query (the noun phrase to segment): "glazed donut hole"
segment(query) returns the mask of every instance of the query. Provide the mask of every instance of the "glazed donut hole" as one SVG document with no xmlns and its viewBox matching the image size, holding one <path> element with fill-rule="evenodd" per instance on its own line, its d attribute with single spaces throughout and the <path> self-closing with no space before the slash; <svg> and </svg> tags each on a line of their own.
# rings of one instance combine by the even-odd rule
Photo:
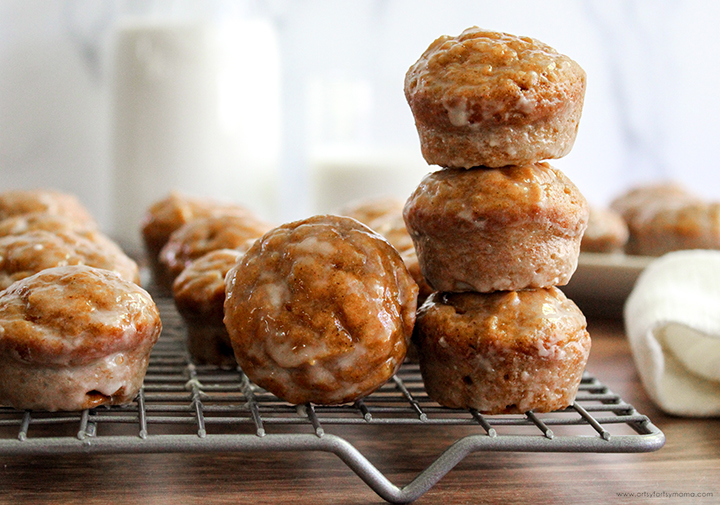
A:
<svg viewBox="0 0 720 505">
<path fill-rule="evenodd" d="M 226 277 L 225 322 L 239 365 L 251 381 L 290 403 L 340 404 L 356 400 L 371 393 L 392 377 L 404 360 L 415 319 L 418 289 L 398 252 L 382 237 L 353 218 L 325 215 L 282 225 L 268 232 L 252 246 Z"/>
<path fill-rule="evenodd" d="M 16 282 L 0 294 L 0 403 L 19 409 L 58 411 L 83 410 L 101 405 L 125 404 L 132 401 L 142 385 L 152 349 L 162 329 L 159 313 L 151 296 L 137 285 L 108 270 L 79 265 L 48 268 Z"/>
<path fill-rule="evenodd" d="M 414 243 L 421 271 L 428 284 L 437 291 L 449 292 L 464 291 L 486 292 L 541 288 L 566 284 L 576 269 L 581 239 L 587 225 L 589 211 L 587 202 L 576 186 L 560 171 L 545 162 L 531 165 L 506 167 L 494 169 L 445 169 L 427 175 L 407 201 L 404 210 L 405 223 Z"/>
<path fill-rule="evenodd" d="M 584 315 L 558 288 L 551 288 L 515 292 L 475 293 L 433 293 L 419 310 L 413 339 L 418 347 L 421 374 L 429 396 L 442 405 L 454 408 L 475 409 L 484 414 L 524 413 L 528 411 L 547 412 L 564 408 L 573 403 L 589 354 L 591 344 Z"/>
<path fill-rule="evenodd" d="M 566 156 L 574 144 L 582 111 L 586 82 L 585 72 L 576 62 L 543 43 L 531 38 L 484 30 L 474 27 L 466 30 L 456 37 L 444 36 L 436 40 L 407 72 L 405 80 L 405 95 L 414 117 L 420 140 L 422 153 L 428 163 L 445 168 L 500 167 L 510 165 L 521 165 Z"/>
</svg>

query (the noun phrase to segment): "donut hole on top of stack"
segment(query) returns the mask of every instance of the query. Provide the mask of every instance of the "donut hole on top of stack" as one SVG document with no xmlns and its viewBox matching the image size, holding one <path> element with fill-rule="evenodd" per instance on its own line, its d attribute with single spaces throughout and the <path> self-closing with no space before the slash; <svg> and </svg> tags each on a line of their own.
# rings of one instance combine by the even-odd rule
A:
<svg viewBox="0 0 720 505">
<path fill-rule="evenodd" d="M 422 153 L 428 163 L 446 167 L 496 167 L 531 164 L 542 160 L 560 158 L 569 152 L 574 143 L 582 110 L 586 80 L 585 72 L 577 63 L 543 43 L 531 38 L 484 30 L 474 27 L 464 31 L 457 37 L 443 36 L 434 41 L 405 75 L 405 95 L 413 113 L 420 138 Z"/>
</svg>

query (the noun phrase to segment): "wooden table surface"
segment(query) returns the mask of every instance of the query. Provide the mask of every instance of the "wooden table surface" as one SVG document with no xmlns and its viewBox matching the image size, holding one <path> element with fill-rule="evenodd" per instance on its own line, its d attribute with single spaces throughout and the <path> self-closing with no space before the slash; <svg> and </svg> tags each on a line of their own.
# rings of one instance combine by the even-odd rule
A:
<svg viewBox="0 0 720 505">
<path fill-rule="evenodd" d="M 415 503 L 424 504 L 534 503 L 610 504 L 621 503 L 720 503 L 720 419 L 684 419 L 664 415 L 652 405 L 639 382 L 620 320 L 589 320 L 593 346 L 588 371 L 653 421 L 666 435 L 666 445 L 656 452 L 623 454 L 569 453 L 475 453 L 467 457 Z M 0 458 L 0 503 L 167 504 L 267 503 L 298 504 L 351 504 L 386 503 L 332 453 L 298 453 L 168 454 L 29 456 Z M 442 427 L 429 437 L 403 427 L 383 427 L 383 437 L 369 437 L 354 426 L 336 426 L 332 432 L 348 439 L 397 486 L 407 484 L 453 441 L 464 434 L 465 427 Z"/>
</svg>

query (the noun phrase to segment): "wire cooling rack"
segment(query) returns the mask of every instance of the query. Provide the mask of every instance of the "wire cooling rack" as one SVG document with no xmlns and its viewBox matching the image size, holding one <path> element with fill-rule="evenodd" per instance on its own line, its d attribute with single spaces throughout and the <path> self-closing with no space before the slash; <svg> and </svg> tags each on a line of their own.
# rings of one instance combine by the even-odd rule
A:
<svg viewBox="0 0 720 505">
<path fill-rule="evenodd" d="M 649 452 L 662 448 L 666 437 L 650 421 L 593 377 L 585 374 L 574 405 L 564 410 L 546 414 L 484 416 L 477 412 L 441 407 L 427 397 L 417 365 L 405 364 L 394 378 L 373 394 L 355 404 L 338 406 L 290 405 L 252 384 L 241 371 L 194 365 L 188 360 L 184 339 L 184 327 L 170 300 L 159 298 L 158 302 L 164 325 L 163 333 L 152 354 L 144 385 L 134 403 L 121 407 L 104 407 L 71 413 L 25 412 L 0 406 L 0 455 L 52 455 L 68 453 L 142 453 L 262 451 L 323 451 L 335 454 L 382 498 L 392 503 L 408 503 L 420 497 L 470 453 L 481 451 L 565 452 Z M 471 427 L 471 434 L 456 440 L 410 483 L 403 487 L 394 486 L 354 445 L 331 431 L 336 425 L 405 425 L 409 427 L 460 425 Z"/>
</svg>

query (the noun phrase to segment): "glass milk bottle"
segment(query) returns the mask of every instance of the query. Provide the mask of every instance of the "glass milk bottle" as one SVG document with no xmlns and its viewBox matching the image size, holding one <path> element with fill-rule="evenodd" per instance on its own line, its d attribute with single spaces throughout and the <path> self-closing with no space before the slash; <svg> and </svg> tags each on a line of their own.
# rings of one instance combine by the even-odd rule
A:
<svg viewBox="0 0 720 505">
<path fill-rule="evenodd" d="M 277 160 L 280 127 L 279 94 L 279 59 L 275 33 L 270 22 L 257 18 L 230 16 L 217 18 L 196 14 L 182 17 L 158 15 L 126 18 L 119 22 L 114 34 L 112 107 L 113 111 L 112 147 L 113 153 L 113 235 L 127 250 L 140 251 L 140 222 L 147 207 L 172 191 L 241 203 L 267 219 L 272 219 L 276 204 Z"/>
</svg>

